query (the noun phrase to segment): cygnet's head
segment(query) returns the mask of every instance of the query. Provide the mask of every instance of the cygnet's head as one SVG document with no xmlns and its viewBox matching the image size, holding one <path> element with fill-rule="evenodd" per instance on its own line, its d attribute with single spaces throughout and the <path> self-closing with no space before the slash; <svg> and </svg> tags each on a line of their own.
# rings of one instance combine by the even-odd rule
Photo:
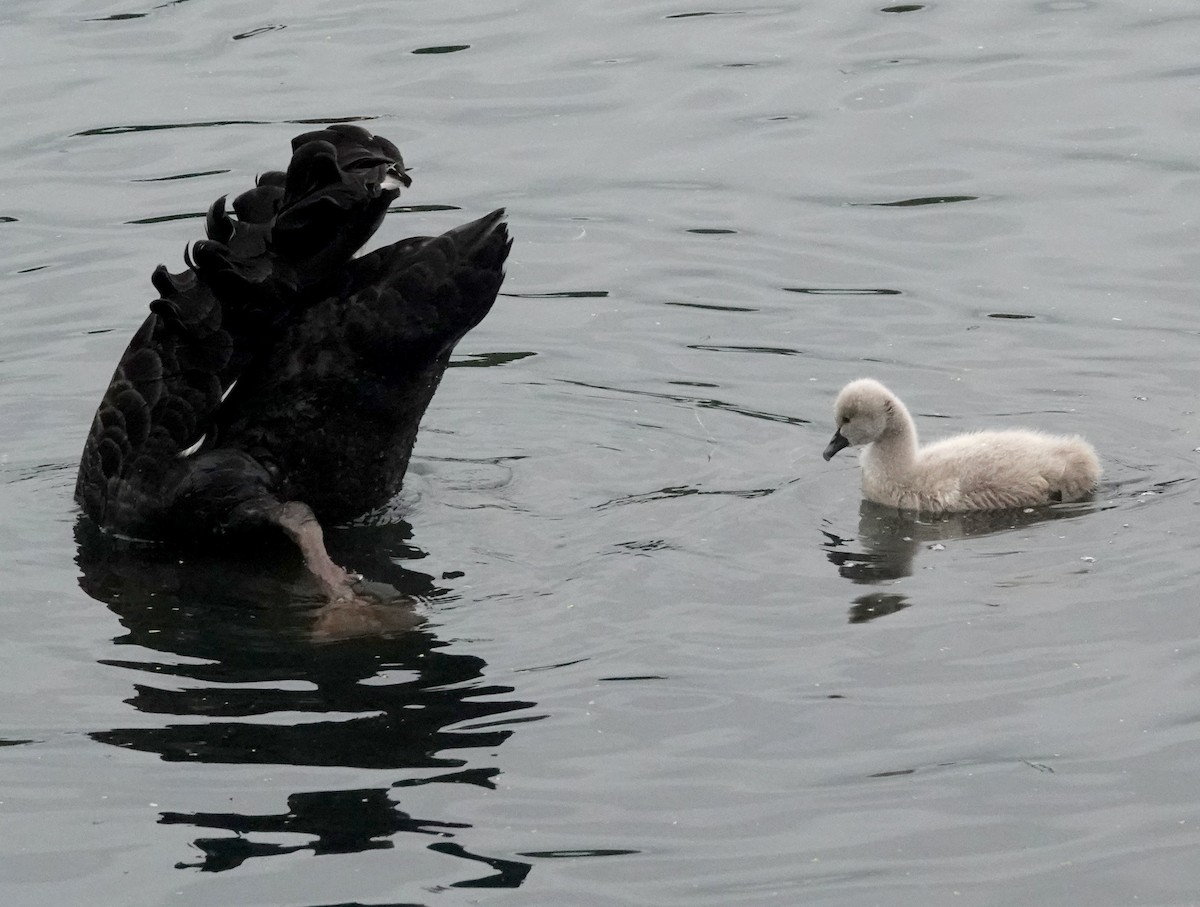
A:
<svg viewBox="0 0 1200 907">
<path fill-rule="evenodd" d="M 839 451 L 850 445 L 867 445 L 880 438 L 886 430 L 895 408 L 895 398 L 886 387 L 874 379 L 865 378 L 851 382 L 842 389 L 835 402 L 835 434 L 822 455 L 827 462 Z"/>
</svg>

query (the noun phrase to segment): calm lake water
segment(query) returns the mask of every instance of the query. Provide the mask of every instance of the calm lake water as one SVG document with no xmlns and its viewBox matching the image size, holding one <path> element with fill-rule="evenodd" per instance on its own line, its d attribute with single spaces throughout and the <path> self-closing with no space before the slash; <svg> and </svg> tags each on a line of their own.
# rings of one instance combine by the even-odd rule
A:
<svg viewBox="0 0 1200 907">
<path fill-rule="evenodd" d="M 15 905 L 598 905 L 1176 905 L 1200 903 L 1199 483 L 1200 9 L 1192 2 L 847 3 L 469 3 L 5 0 L 0 20 L 7 125 L 0 140 L 0 541 L 5 593 L 0 601 L 0 903 Z M 516 239 L 502 300 L 463 342 L 424 422 L 409 483 L 388 525 L 331 532 L 335 557 L 412 601 L 396 620 L 425 619 L 407 634 L 321 645 L 309 638 L 317 592 L 287 547 L 229 555 L 107 551 L 77 525 L 73 476 L 93 408 L 153 293 L 147 277 L 159 261 L 176 270 L 209 202 L 286 161 L 290 136 L 334 119 L 360 122 L 400 144 L 415 177 L 377 241 L 442 230 L 504 204 Z M 1083 432 L 1099 447 L 1107 474 L 1094 502 L 998 519 L 918 521 L 860 503 L 855 455 L 822 462 L 836 390 L 863 374 L 883 379 L 908 401 L 926 437 L 988 425 Z"/>
</svg>

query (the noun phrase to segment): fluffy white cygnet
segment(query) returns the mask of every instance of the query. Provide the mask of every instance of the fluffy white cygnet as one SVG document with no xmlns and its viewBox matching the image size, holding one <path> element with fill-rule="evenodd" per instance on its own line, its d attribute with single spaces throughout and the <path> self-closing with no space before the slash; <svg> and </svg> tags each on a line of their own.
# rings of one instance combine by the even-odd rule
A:
<svg viewBox="0 0 1200 907">
<path fill-rule="evenodd" d="M 849 445 L 867 445 L 861 457 L 863 497 L 896 508 L 929 512 L 989 510 L 1034 506 L 1082 499 L 1095 490 L 1102 470 L 1093 447 L 1079 436 L 1057 436 L 1029 430 L 981 431 L 960 435 L 920 447 L 914 422 L 904 404 L 879 381 L 861 378 L 843 387 L 835 403 L 835 434 L 823 454 L 826 461 Z"/>
</svg>

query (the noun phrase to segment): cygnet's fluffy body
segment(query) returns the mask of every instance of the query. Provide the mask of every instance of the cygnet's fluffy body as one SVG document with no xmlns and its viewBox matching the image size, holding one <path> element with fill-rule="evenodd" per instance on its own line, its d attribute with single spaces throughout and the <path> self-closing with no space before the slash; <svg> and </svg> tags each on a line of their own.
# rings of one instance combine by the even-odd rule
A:
<svg viewBox="0 0 1200 907">
<path fill-rule="evenodd" d="M 860 378 L 842 389 L 835 403 L 835 435 L 823 454 L 826 460 L 848 445 L 866 445 L 861 457 L 863 497 L 871 501 L 903 509 L 935 513 L 951 511 L 995 510 L 1083 499 L 1095 490 L 1102 470 L 1093 447 L 1079 436 L 1058 436 L 1030 430 L 982 431 L 960 435 L 920 447 L 915 425 L 903 402 L 878 381 Z"/>
</svg>

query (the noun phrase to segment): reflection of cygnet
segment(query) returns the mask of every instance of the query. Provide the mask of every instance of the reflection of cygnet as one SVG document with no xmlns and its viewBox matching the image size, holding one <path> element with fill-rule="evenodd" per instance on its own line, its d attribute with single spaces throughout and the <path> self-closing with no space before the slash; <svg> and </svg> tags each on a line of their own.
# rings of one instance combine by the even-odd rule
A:
<svg viewBox="0 0 1200 907">
<path fill-rule="evenodd" d="M 835 403 L 836 432 L 823 454 L 826 460 L 848 445 L 867 445 L 861 457 L 863 496 L 869 500 L 899 508 L 932 512 L 1006 509 L 1082 499 L 1095 489 L 1102 471 L 1093 447 L 1078 436 L 1056 436 L 1028 430 L 984 431 L 965 434 L 920 447 L 912 418 L 903 403 L 879 381 L 862 378 L 844 386 Z"/>
</svg>

